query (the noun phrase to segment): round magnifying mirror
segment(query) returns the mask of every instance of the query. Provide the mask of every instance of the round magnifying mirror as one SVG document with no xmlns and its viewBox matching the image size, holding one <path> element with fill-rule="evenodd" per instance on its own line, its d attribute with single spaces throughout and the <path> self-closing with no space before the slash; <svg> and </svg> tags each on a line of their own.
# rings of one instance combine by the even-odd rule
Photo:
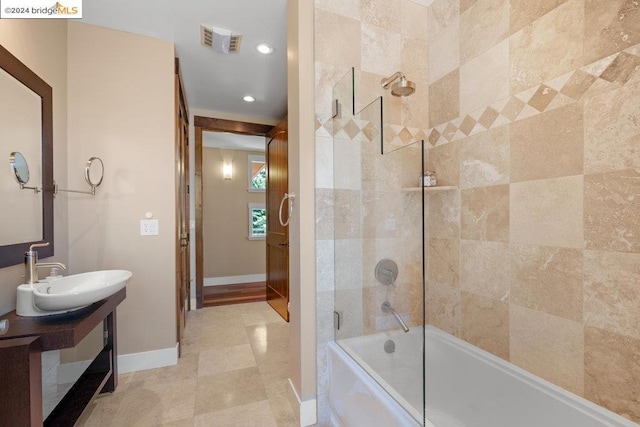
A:
<svg viewBox="0 0 640 427">
<path fill-rule="evenodd" d="M 10 156 L 10 163 L 15 175 L 17 181 L 22 185 L 27 184 L 30 178 L 29 168 L 26 160 L 23 155 L 19 152 L 12 152 Z"/>
<path fill-rule="evenodd" d="M 90 186 L 94 189 L 99 186 L 102 182 L 104 174 L 104 168 L 103 163 L 101 159 L 97 157 L 91 157 L 87 162 L 85 168 L 85 179 Z"/>
</svg>

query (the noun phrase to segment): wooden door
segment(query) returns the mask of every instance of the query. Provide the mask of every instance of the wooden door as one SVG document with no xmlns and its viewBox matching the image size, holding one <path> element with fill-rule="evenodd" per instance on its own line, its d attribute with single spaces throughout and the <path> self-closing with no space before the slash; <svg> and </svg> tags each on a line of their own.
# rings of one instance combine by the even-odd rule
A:
<svg viewBox="0 0 640 427">
<path fill-rule="evenodd" d="M 190 244 L 189 221 L 189 157 L 188 140 L 189 130 L 187 106 L 179 69 L 179 63 L 176 58 L 175 88 L 176 118 L 176 302 L 177 324 L 177 340 L 180 344 L 178 349 L 182 350 L 182 337 L 186 323 L 186 315 L 189 308 L 190 273 Z"/>
<path fill-rule="evenodd" d="M 289 321 L 288 303 L 289 299 L 289 235 L 288 226 L 284 226 L 280 223 L 279 212 L 282 199 L 288 191 L 288 151 L 287 118 L 275 127 L 267 136 L 266 158 L 267 170 L 267 180 L 266 203 L 267 214 L 266 263 L 266 274 L 267 284 L 266 295 L 267 301 L 285 320 Z M 282 218 L 285 222 L 288 215 L 288 199 L 282 209 Z"/>
</svg>

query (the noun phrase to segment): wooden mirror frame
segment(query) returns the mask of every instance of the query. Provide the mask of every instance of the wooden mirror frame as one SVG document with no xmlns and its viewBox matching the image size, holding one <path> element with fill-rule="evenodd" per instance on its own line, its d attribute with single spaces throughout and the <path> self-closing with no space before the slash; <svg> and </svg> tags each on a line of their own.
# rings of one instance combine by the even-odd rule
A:
<svg viewBox="0 0 640 427">
<path fill-rule="evenodd" d="M 53 190 L 53 124 L 52 89 L 49 85 L 0 44 L 0 68 L 12 76 L 41 97 L 42 115 L 42 193 L 42 226 L 43 233 L 42 240 L 4 245 L 0 246 L 0 268 L 6 267 L 23 263 L 24 259 L 24 252 L 28 251 L 30 245 L 34 243 L 49 242 L 49 246 L 38 249 L 39 258 L 51 257 L 54 253 Z M 0 162 L 9 160 L 0 158 Z M 0 226 L 12 226 L 9 224 L 3 224 Z"/>
</svg>

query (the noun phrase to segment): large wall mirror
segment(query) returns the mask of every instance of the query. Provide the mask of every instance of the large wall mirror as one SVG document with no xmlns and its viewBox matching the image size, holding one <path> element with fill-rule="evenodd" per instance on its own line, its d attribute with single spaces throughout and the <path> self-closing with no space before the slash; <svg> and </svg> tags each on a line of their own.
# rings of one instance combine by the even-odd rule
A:
<svg viewBox="0 0 640 427">
<path fill-rule="evenodd" d="M 47 241 L 52 244 L 38 250 L 41 258 L 52 256 L 54 252 L 53 229 L 53 133 L 52 88 L 0 44 L 0 166 L 0 198 L 2 205 L 0 212 L 0 268 L 22 263 L 24 254 L 32 243 Z M 40 191 L 21 189 L 15 174 L 10 165 L 10 159 L 15 152 L 21 153 L 29 167 L 29 186 L 44 190 Z"/>
</svg>

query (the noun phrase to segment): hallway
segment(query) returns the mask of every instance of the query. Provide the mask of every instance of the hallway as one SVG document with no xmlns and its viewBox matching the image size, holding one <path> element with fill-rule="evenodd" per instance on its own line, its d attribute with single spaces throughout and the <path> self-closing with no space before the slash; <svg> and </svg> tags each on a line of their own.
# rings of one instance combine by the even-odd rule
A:
<svg viewBox="0 0 640 427">
<path fill-rule="evenodd" d="M 84 426 L 243 426 L 296 426 L 295 417 L 287 399 L 288 381 L 289 325 L 264 302 L 212 307 L 189 312 L 184 341 L 183 355 L 176 366 L 136 372 L 119 376 L 119 384 L 116 393 L 99 397 L 87 410 L 79 425 Z"/>
</svg>

